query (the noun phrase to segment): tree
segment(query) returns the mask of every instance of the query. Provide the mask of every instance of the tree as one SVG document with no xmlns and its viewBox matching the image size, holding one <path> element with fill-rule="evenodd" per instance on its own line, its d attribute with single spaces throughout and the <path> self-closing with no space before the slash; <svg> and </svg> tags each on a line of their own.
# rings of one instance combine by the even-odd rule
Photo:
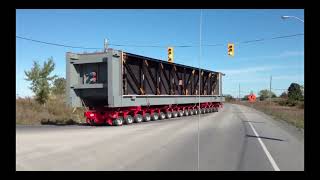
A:
<svg viewBox="0 0 320 180">
<path fill-rule="evenodd" d="M 295 83 L 291 83 L 291 84 L 288 89 L 288 98 L 291 100 L 300 100 L 304 97 L 302 95 L 301 86 L 299 84 Z"/>
<path fill-rule="evenodd" d="M 225 95 L 225 99 L 227 102 L 234 101 L 236 99 L 231 95 Z"/>
<path fill-rule="evenodd" d="M 273 94 L 273 92 L 266 89 L 264 90 L 262 90 L 258 93 L 261 101 L 262 101 L 270 97 L 271 95 L 271 98 L 275 98 L 276 96 L 274 92 Z"/>
<path fill-rule="evenodd" d="M 288 98 L 288 94 L 285 92 L 284 92 L 279 96 L 282 98 L 287 99 Z"/>
<path fill-rule="evenodd" d="M 246 95 L 241 99 L 245 101 L 249 100 L 248 96 L 249 98 L 249 95 Z"/>
<path fill-rule="evenodd" d="M 25 74 L 27 78 L 24 80 L 31 81 L 31 85 L 30 89 L 34 92 L 36 97 L 36 101 L 40 103 L 41 104 L 45 104 L 49 97 L 50 91 L 50 81 L 53 81 L 56 77 L 56 75 L 52 76 L 49 76 L 54 69 L 55 65 L 52 58 L 49 58 L 48 61 L 44 61 L 43 67 L 40 67 L 39 63 L 34 61 L 33 66 L 30 71 L 25 71 Z"/>
<path fill-rule="evenodd" d="M 66 82 L 65 78 L 58 78 L 54 80 L 52 89 L 52 93 L 56 95 L 64 95 L 65 93 L 66 86 Z"/>
</svg>

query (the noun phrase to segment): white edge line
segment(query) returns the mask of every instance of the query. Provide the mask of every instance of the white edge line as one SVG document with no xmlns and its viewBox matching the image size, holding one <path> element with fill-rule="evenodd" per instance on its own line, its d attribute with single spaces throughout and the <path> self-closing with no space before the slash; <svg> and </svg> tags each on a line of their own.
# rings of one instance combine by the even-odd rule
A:
<svg viewBox="0 0 320 180">
<path fill-rule="evenodd" d="M 263 149 L 271 164 L 275 171 L 280 171 L 280 170 L 273 158 L 269 152 L 265 145 L 256 131 L 251 123 L 252 122 L 248 122 L 254 133 L 261 145 Z"/>
</svg>

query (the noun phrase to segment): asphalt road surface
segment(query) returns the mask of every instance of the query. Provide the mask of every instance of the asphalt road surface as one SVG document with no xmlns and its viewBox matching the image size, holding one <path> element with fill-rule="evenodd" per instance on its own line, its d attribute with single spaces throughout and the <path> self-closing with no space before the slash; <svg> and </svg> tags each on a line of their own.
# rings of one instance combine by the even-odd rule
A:
<svg viewBox="0 0 320 180">
<path fill-rule="evenodd" d="M 66 171 L 91 170 L 114 171 L 131 170 L 154 171 L 242 171 L 304 171 L 304 137 L 303 132 L 298 131 L 293 127 L 283 122 L 274 120 L 262 113 L 245 106 L 229 104 L 225 104 L 223 109 L 218 112 L 201 115 L 200 120 L 198 115 L 142 123 L 119 127 L 103 126 L 96 127 L 86 126 L 16 126 L 16 170 L 59 170 Z M 199 124 L 199 137 L 198 134 L 198 122 Z"/>
</svg>

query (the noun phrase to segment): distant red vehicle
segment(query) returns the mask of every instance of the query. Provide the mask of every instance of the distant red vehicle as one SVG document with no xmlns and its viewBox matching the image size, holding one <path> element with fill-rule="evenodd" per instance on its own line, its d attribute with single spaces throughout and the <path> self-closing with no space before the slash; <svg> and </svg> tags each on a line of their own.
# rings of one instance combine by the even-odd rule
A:
<svg viewBox="0 0 320 180">
<path fill-rule="evenodd" d="M 255 102 L 256 100 L 256 96 L 253 94 L 252 94 L 248 96 L 249 102 Z"/>
</svg>

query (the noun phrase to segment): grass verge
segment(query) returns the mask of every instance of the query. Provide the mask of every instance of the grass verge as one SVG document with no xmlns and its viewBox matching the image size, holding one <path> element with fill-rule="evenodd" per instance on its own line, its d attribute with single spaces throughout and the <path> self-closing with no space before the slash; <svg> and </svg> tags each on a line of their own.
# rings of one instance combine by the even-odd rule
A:
<svg viewBox="0 0 320 180">
<path fill-rule="evenodd" d="M 277 102 L 273 102 L 269 103 L 268 101 L 259 101 L 255 102 L 252 104 L 246 101 L 242 102 L 230 102 L 232 103 L 244 105 L 255 108 L 255 109 L 263 112 L 266 114 L 271 115 L 274 119 L 278 119 L 283 120 L 295 126 L 300 129 L 304 129 L 304 106 L 299 105 L 295 106 L 287 106 L 279 105 L 282 103 Z"/>
<path fill-rule="evenodd" d="M 79 108 L 74 111 L 74 109 L 67 106 L 64 102 L 64 96 L 58 96 L 53 99 L 51 99 L 47 102 L 45 106 L 41 105 L 31 98 L 20 98 L 16 99 L 16 124 L 32 125 L 37 124 L 49 124 L 64 125 L 81 124 L 85 122 L 83 115 L 85 110 Z"/>
</svg>

